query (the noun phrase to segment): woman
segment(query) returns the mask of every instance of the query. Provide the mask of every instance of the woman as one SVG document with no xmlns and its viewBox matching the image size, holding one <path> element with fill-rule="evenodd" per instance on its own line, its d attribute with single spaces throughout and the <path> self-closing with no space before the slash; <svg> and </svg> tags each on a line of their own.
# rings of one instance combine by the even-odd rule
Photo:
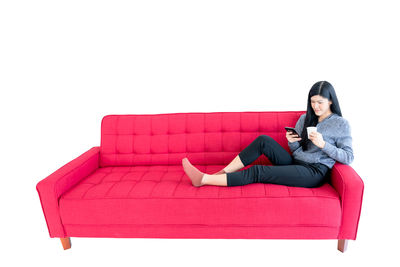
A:
<svg viewBox="0 0 400 267">
<path fill-rule="evenodd" d="M 354 160 L 352 145 L 351 129 L 347 120 L 343 118 L 333 85 L 326 81 L 321 81 L 314 84 L 309 91 L 306 114 L 302 114 L 296 124 L 295 129 L 301 136 L 287 132 L 286 136 L 292 155 L 273 139 L 266 135 L 261 135 L 235 157 L 229 165 L 213 175 L 204 174 L 192 165 L 186 157 L 181 161 L 185 172 L 195 186 L 209 185 L 232 186 L 245 185 L 251 183 L 270 183 L 301 187 L 317 187 L 322 185 L 327 177 L 328 171 L 332 168 L 336 161 L 346 164 L 350 164 Z M 263 153 L 271 162 L 274 166 L 255 165 L 245 170 L 238 171 L 256 160 Z M 308 139 L 307 128 L 311 126 L 317 126 L 317 132 L 311 133 Z"/>
</svg>

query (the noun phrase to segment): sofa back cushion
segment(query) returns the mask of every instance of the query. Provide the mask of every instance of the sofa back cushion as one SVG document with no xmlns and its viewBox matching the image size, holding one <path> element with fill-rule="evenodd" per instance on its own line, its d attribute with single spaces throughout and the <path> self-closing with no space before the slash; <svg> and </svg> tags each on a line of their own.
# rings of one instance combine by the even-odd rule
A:
<svg viewBox="0 0 400 267">
<path fill-rule="evenodd" d="M 100 167 L 114 166 L 161 165 L 181 165 L 182 158 L 187 157 L 193 164 L 210 165 L 222 165 L 227 164 L 242 150 L 261 134 L 268 135 L 274 139 L 290 153 L 285 135 L 285 126 L 294 127 L 299 117 L 307 111 L 248 112 L 225 112 L 191 113 L 148 114 L 132 115 L 108 115 L 102 118 L 101 127 Z M 268 159 L 262 154 L 263 159 L 259 158 L 261 164 L 270 164 Z"/>
</svg>

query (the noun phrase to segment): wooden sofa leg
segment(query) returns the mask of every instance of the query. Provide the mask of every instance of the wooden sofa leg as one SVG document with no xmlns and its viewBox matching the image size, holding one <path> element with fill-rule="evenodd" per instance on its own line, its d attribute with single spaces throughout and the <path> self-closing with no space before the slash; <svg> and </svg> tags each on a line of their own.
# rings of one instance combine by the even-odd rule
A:
<svg viewBox="0 0 400 267">
<path fill-rule="evenodd" d="M 60 238 L 62 245 L 65 251 L 66 250 L 71 248 L 71 242 L 70 237 L 65 237 L 67 238 Z"/>
<path fill-rule="evenodd" d="M 342 252 L 343 254 L 347 249 L 348 240 L 344 239 L 340 239 L 342 240 L 338 240 L 338 250 Z"/>
</svg>

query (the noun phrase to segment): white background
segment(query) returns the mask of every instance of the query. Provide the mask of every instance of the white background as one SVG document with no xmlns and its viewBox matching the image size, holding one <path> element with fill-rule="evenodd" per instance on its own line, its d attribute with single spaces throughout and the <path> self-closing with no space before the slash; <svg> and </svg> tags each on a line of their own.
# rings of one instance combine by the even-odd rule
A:
<svg viewBox="0 0 400 267">
<path fill-rule="evenodd" d="M 24 262 L 39 263 L 43 266 L 108 266 L 112 264 L 144 266 L 248 266 L 352 266 L 364 264 L 396 265 L 399 238 L 398 199 L 399 175 L 397 170 L 399 150 L 398 104 L 400 45 L 398 30 L 400 19 L 395 1 L 240 1 L 114 1 L 14 1 L 0 1 L 0 44 L 1 192 L 1 261 L 9 261 L 8 266 L 17 266 Z M 331 82 L 336 91 L 343 115 L 351 124 L 355 159 L 351 165 L 365 182 L 363 206 L 356 241 L 349 241 L 348 251 L 343 254 L 336 250 L 337 242 L 333 240 L 249 240 L 72 238 L 72 249 L 64 251 L 59 240 L 50 238 L 35 186 L 42 179 L 92 147 L 100 145 L 100 125 L 102 117 L 109 114 L 144 114 L 188 112 L 247 111 L 272 111 L 305 110 L 308 92 L 312 85 L 321 79 Z"/>
</svg>

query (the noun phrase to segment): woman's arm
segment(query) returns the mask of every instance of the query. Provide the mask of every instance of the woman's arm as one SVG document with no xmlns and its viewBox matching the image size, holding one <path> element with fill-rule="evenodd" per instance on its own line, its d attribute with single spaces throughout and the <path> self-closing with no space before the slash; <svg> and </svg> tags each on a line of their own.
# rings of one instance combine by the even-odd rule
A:
<svg viewBox="0 0 400 267">
<path fill-rule="evenodd" d="M 337 138 L 336 142 L 336 146 L 331 144 L 325 141 L 325 145 L 322 149 L 323 153 L 324 152 L 330 157 L 344 164 L 345 164 L 349 165 L 354 159 L 352 144 L 351 129 L 349 124 L 347 120 L 344 120 L 344 122 L 340 127 L 341 135 Z"/>
</svg>

